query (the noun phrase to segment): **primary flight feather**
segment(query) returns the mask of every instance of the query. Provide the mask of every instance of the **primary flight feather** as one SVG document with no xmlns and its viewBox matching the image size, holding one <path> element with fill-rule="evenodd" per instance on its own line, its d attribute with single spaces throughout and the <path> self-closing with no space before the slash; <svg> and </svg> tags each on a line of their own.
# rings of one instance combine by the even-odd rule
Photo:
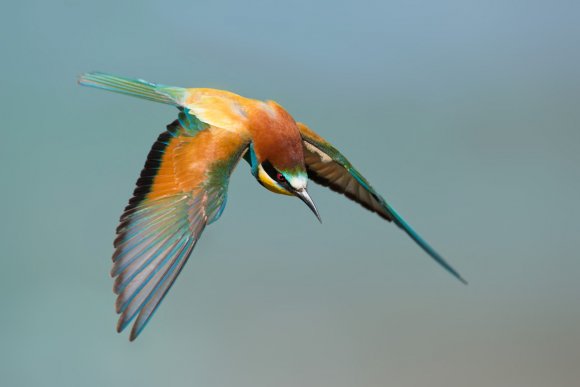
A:
<svg viewBox="0 0 580 387">
<path fill-rule="evenodd" d="M 404 230 L 424 251 L 460 281 L 467 283 L 371 186 L 340 152 L 305 125 L 294 120 L 290 114 L 275 102 L 254 100 L 226 91 L 204 88 L 184 88 L 168 86 L 97 72 L 83 74 L 78 80 L 81 85 L 99 88 L 175 106 L 179 109 L 178 118 L 170 124 L 153 145 L 135 188 L 134 193 L 121 217 L 114 244 L 113 267 L 110 274 L 115 277 L 114 291 L 117 295 L 116 310 L 120 315 L 116 330 L 121 331 L 134 321 L 129 340 L 134 340 L 141 332 L 169 290 L 185 264 L 206 226 L 219 218 L 225 206 L 230 175 L 240 159 L 244 158 L 250 165 L 252 174 L 260 184 L 272 192 L 298 197 L 320 218 L 317 210 L 306 189 L 308 179 L 341 193 Z"/>
</svg>

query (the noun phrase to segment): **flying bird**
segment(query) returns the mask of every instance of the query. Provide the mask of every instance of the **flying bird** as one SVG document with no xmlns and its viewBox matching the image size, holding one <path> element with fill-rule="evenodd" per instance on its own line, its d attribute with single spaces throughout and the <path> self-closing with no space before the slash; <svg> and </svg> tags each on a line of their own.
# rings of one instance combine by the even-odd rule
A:
<svg viewBox="0 0 580 387">
<path fill-rule="evenodd" d="M 308 179 L 340 193 L 402 229 L 432 258 L 461 282 L 467 283 L 372 187 L 368 182 L 337 149 L 303 123 L 296 122 L 290 114 L 276 102 L 251 99 L 226 91 L 207 88 L 185 88 L 169 86 L 97 72 L 80 75 L 79 84 L 137 97 L 174 106 L 179 110 L 178 116 L 157 139 L 149 153 L 133 194 L 120 219 L 114 244 L 112 275 L 115 279 L 116 311 L 120 315 L 116 331 L 121 332 L 135 319 L 130 335 L 131 342 L 141 333 L 180 273 L 205 227 L 218 219 L 224 210 L 230 174 L 242 158 L 250 164 L 252 174 L 261 185 L 275 193 L 297 197 L 309 207 L 320 221 L 319 213 L 307 190 Z"/>
</svg>

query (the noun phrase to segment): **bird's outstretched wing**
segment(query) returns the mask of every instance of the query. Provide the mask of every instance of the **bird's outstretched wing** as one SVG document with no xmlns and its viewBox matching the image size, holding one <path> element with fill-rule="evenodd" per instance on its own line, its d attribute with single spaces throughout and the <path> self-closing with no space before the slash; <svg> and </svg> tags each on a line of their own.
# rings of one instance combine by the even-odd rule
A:
<svg viewBox="0 0 580 387">
<path fill-rule="evenodd" d="M 119 332 L 124 329 L 136 318 L 130 336 L 131 341 L 137 337 L 149 320 L 178 276 L 206 225 L 218 219 L 225 206 L 228 184 L 230 175 L 248 145 L 248 141 L 238 134 L 215 127 L 204 125 L 182 112 L 179 119 L 168 126 L 152 147 L 134 193 L 120 220 L 114 245 L 113 266 L 111 273 L 115 278 L 114 291 L 118 296 L 115 307 L 120 316 L 117 327 Z"/>
<path fill-rule="evenodd" d="M 318 183 L 344 195 L 385 219 L 393 222 L 403 230 L 426 252 L 439 264 L 463 283 L 467 283 L 456 270 L 419 235 L 371 186 L 368 182 L 337 149 L 302 123 L 297 123 L 303 139 L 305 162 L 309 178 Z"/>
</svg>

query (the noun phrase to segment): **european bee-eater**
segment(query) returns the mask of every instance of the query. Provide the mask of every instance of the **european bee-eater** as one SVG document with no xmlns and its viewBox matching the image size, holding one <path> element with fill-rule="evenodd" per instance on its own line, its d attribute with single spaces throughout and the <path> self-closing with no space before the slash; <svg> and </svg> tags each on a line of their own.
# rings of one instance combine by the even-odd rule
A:
<svg viewBox="0 0 580 387">
<path fill-rule="evenodd" d="M 78 80 L 81 85 L 90 86 L 171 105 L 179 109 L 178 118 L 167 126 L 167 130 L 160 135 L 150 151 L 133 194 L 121 217 L 114 243 L 115 249 L 111 274 L 115 278 L 116 310 L 121 315 L 116 329 L 120 332 L 135 318 L 129 340 L 134 340 L 144 328 L 181 271 L 206 226 L 219 218 L 225 207 L 229 177 L 240 159 L 244 158 L 250 165 L 252 174 L 260 184 L 272 192 L 298 197 L 320 218 L 317 210 L 307 191 L 308 179 L 340 193 L 401 228 L 432 258 L 462 282 L 467 283 L 441 256 L 406 223 L 337 149 L 302 123 L 296 122 L 290 114 L 274 101 L 262 101 L 243 97 L 231 92 L 206 88 L 183 88 L 151 83 L 140 79 L 132 79 L 95 72 L 82 75 Z"/>
</svg>

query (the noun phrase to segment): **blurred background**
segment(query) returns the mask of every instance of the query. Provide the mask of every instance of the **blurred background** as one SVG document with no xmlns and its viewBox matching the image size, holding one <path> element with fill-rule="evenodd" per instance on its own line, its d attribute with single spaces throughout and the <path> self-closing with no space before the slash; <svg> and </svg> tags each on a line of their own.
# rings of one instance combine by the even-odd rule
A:
<svg viewBox="0 0 580 387">
<path fill-rule="evenodd" d="M 333 386 L 577 386 L 580 379 L 580 259 L 578 251 L 580 176 L 580 26 L 578 1 L 397 1 L 357 2 L 89 1 L 25 1 L 4 5 L 0 16 L 1 50 L 1 159 L 0 384 L 7 386 L 206 386 L 210 387 Z M 321 226 L 301 201 L 271 194 L 258 185 L 243 162 L 233 175 L 227 209 L 220 221 L 208 228 L 181 276 L 151 323 L 135 343 L 115 333 L 114 297 L 109 273 L 114 230 L 154 139 L 177 114 L 171 107 L 77 86 L 76 76 L 92 69 L 178 86 L 223 88 L 250 97 L 275 100 L 338 147 L 391 203 L 471 282 L 465 287 L 435 264 L 399 229 L 333 192 L 311 185 L 311 192 L 324 220 Z"/>
</svg>

